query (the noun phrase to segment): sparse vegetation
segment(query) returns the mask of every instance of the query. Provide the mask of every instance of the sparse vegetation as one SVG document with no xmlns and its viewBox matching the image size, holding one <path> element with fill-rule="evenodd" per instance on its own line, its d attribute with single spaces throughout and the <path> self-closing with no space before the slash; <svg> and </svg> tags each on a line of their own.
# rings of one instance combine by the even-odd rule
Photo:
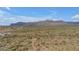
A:
<svg viewBox="0 0 79 59">
<path fill-rule="evenodd" d="M 58 26 L 55 26 L 51 27 L 0 27 L 2 29 L 10 30 L 12 31 L 10 35 L 0 36 L 0 50 L 3 51 L 29 51 L 27 50 L 32 51 L 78 51 L 79 49 L 79 26 L 60 26 L 56 27 Z"/>
</svg>

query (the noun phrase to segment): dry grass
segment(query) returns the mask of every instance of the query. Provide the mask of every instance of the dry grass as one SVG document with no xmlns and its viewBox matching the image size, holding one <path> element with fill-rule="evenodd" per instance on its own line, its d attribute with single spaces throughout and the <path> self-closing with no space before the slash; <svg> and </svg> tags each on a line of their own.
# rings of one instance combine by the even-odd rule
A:
<svg viewBox="0 0 79 59">
<path fill-rule="evenodd" d="M 11 35 L 0 36 L 0 50 L 3 51 L 29 51 L 27 50 L 32 51 L 78 51 L 79 49 L 79 27 L 77 26 L 63 26 L 59 27 L 42 27 L 38 28 L 26 27 L 0 27 L 3 29 L 9 30 L 13 30 L 11 33 Z"/>
</svg>

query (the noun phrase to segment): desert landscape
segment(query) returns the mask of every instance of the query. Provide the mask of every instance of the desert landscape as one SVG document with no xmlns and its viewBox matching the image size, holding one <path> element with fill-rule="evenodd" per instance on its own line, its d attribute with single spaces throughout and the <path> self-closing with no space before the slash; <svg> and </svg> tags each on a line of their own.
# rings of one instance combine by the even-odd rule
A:
<svg viewBox="0 0 79 59">
<path fill-rule="evenodd" d="M 79 8 L 77 7 L 0 7 L 0 51 L 79 51 Z"/>
<path fill-rule="evenodd" d="M 0 27 L 0 29 L 3 29 L 3 31 L 4 36 L 1 36 L 0 34 L 0 51 L 78 51 L 79 49 L 79 26 L 71 25 L 62 25 L 60 26 L 59 24 L 61 22 L 61 24 L 63 24 L 61 21 L 59 23 L 57 22 L 55 22 L 53 21 L 51 26 L 50 22 L 51 21 L 42 21 L 44 22 L 39 22 L 40 24 L 43 23 L 43 24 L 38 27 L 39 26 L 35 26 L 35 24 L 39 24 L 37 23 L 32 24 L 34 23 L 32 23 L 30 26 L 30 22 L 28 26 L 19 26 L 19 25 L 18 23 L 14 25 L 13 24 L 10 26 L 4 26 Z M 5 35 L 4 33 L 5 33 L 4 30 L 8 30 L 5 32 L 9 31 L 7 32 L 11 34 L 9 34 L 6 33 Z M 54 22 L 54 24 L 57 23 L 58 25 L 53 25 Z M 46 25 L 47 23 L 50 24 L 50 25 Z M 47 26 L 44 26 L 45 25 Z"/>
</svg>

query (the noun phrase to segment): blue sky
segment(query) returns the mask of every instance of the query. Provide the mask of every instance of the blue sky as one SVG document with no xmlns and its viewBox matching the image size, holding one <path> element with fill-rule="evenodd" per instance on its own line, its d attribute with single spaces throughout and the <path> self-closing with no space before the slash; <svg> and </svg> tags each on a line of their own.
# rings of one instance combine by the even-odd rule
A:
<svg viewBox="0 0 79 59">
<path fill-rule="evenodd" d="M 0 25 L 8 25 L 12 23 L 19 22 L 27 22 L 40 21 L 48 19 L 55 20 L 71 21 L 79 21 L 79 8 L 77 7 L 1 7 L 0 10 Z"/>
</svg>

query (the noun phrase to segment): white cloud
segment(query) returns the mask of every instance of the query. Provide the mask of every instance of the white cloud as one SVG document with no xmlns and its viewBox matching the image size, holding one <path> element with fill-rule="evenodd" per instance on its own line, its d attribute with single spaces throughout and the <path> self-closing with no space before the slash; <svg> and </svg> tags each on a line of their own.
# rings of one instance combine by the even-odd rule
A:
<svg viewBox="0 0 79 59">
<path fill-rule="evenodd" d="M 42 21 L 47 19 L 58 20 L 63 20 L 59 18 L 53 18 L 52 15 L 41 17 L 35 17 L 27 16 L 23 16 L 13 15 L 8 12 L 1 10 L 0 11 L 0 25 L 8 25 L 12 23 L 21 22 L 29 22 Z M 10 10 L 10 9 L 9 8 L 9 10 Z"/>
<path fill-rule="evenodd" d="M 79 14 L 72 16 L 72 19 L 77 20 L 79 20 Z"/>
<path fill-rule="evenodd" d="M 11 10 L 11 8 L 10 7 L 6 7 L 7 10 Z"/>
<path fill-rule="evenodd" d="M 57 11 L 53 9 L 50 9 L 50 16 L 55 17 L 57 17 Z"/>
<path fill-rule="evenodd" d="M 56 21 L 63 21 L 63 19 L 54 18 L 53 20 Z"/>
<path fill-rule="evenodd" d="M 9 13 L 2 10 L 0 10 L 0 25 L 8 25 L 12 23 L 21 22 L 31 22 L 40 20 L 44 20 L 42 18 L 36 17 L 25 16 L 21 16 L 13 15 Z"/>
<path fill-rule="evenodd" d="M 55 15 L 56 17 L 57 12 L 52 10 L 50 11 L 51 15 Z"/>
</svg>

